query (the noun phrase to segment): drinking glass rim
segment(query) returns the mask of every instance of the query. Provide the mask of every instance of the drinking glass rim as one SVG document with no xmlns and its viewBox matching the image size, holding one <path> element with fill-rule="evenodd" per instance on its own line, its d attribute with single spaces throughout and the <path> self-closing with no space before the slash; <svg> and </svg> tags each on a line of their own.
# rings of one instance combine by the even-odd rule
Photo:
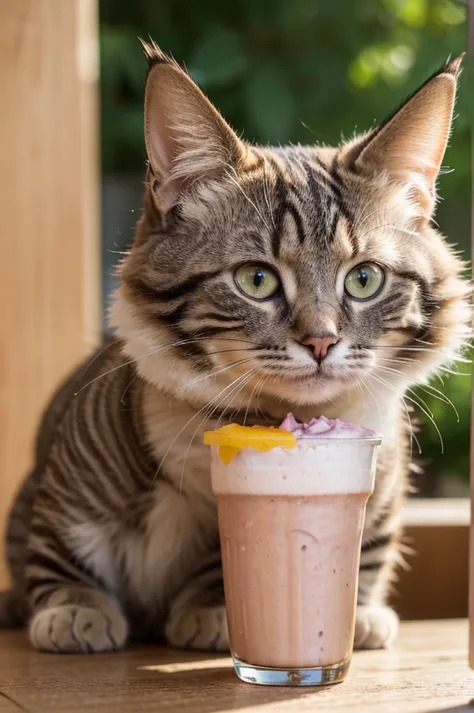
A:
<svg viewBox="0 0 474 713">
<path fill-rule="evenodd" d="M 373 436 L 343 437 L 306 436 L 298 437 L 297 440 L 297 445 L 303 445 L 307 442 L 315 443 L 322 443 L 326 444 L 331 443 L 365 443 L 373 445 L 380 445 L 382 441 L 382 437 L 378 435 Z M 292 448 L 287 450 L 293 450 Z"/>
</svg>

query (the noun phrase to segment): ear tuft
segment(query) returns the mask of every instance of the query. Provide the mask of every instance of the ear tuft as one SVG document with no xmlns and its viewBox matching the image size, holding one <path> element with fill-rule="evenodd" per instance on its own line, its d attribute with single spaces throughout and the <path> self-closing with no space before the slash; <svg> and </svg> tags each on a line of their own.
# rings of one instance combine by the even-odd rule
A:
<svg viewBox="0 0 474 713">
<path fill-rule="evenodd" d="M 146 58 L 149 66 L 149 68 L 156 63 L 166 62 L 168 59 L 167 55 L 159 48 L 152 39 L 149 43 L 141 38 L 138 38 L 141 44 Z"/>
<path fill-rule="evenodd" d="M 440 69 L 437 74 L 450 74 L 456 79 L 458 79 L 462 70 L 462 64 L 465 54 L 463 53 L 451 61 L 450 57 L 446 62 Z"/>
<path fill-rule="evenodd" d="M 142 46 L 148 65 L 148 74 L 156 64 L 166 64 L 175 66 L 180 71 L 187 73 L 183 68 L 181 68 L 174 58 L 160 49 L 156 43 L 152 40 L 148 42 L 140 38 L 138 38 Z"/>
</svg>

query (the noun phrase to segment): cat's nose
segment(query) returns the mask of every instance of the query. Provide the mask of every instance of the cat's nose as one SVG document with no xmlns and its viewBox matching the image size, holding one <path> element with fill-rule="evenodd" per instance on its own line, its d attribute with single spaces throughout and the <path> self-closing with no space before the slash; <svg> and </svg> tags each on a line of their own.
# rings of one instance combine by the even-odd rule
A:
<svg viewBox="0 0 474 713">
<path fill-rule="evenodd" d="M 302 345 L 310 347 L 312 351 L 314 359 L 320 364 L 327 355 L 331 346 L 335 345 L 338 341 L 338 338 L 333 334 L 325 333 L 323 334 L 312 334 L 305 338 L 301 343 Z"/>
</svg>

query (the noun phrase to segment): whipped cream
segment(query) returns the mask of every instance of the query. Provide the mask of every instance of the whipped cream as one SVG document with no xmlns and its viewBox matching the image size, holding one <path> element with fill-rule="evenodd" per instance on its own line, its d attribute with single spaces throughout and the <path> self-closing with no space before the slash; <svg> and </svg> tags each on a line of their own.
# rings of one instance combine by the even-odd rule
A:
<svg viewBox="0 0 474 713">
<path fill-rule="evenodd" d="M 299 423 L 290 412 L 278 428 L 288 431 L 292 433 L 299 439 L 330 438 L 340 439 L 355 438 L 374 438 L 377 434 L 373 431 L 364 427 L 341 421 L 340 419 L 329 419 L 323 416 L 311 419 L 308 423 Z"/>
<path fill-rule="evenodd" d="M 220 459 L 218 446 L 211 446 L 211 464 L 212 486 L 215 494 L 232 494 L 298 496 L 307 497 L 317 495 L 368 493 L 373 490 L 377 447 L 381 441 L 380 437 L 371 430 L 335 419 L 331 420 L 324 417 L 313 419 L 307 424 L 300 423 L 289 413 L 279 428 L 291 432 L 297 439 L 297 446 L 290 448 L 279 445 L 265 452 L 249 447 L 241 449 L 227 465 Z"/>
</svg>

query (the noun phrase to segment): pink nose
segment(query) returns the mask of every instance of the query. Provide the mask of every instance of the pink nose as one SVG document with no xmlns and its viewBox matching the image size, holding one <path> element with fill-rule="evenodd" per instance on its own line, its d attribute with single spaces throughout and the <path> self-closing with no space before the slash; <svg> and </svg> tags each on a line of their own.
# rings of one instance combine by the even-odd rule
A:
<svg viewBox="0 0 474 713">
<path fill-rule="evenodd" d="M 311 335 L 303 340 L 300 344 L 311 347 L 314 359 L 320 363 L 327 355 L 330 347 L 336 344 L 338 340 L 334 335 L 324 336 Z"/>
</svg>

